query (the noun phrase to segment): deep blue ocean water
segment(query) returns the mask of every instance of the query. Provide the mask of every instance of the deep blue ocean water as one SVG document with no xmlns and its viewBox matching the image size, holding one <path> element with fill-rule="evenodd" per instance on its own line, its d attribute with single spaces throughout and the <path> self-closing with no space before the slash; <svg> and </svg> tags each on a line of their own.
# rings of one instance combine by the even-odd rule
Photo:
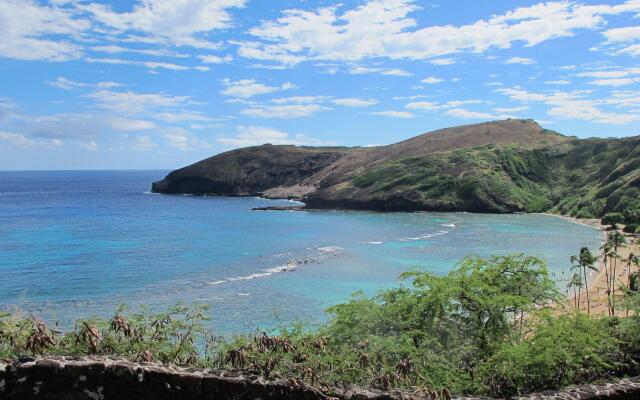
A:
<svg viewBox="0 0 640 400">
<path fill-rule="evenodd" d="M 348 298 L 356 289 L 369 293 L 398 284 L 397 276 L 405 270 L 416 269 L 445 273 L 465 256 L 523 252 L 545 258 L 559 282 L 565 278 L 570 256 L 586 245 L 596 250 L 602 237 L 597 230 L 547 215 L 487 215 L 463 213 L 385 213 L 342 211 L 270 212 L 250 211 L 251 207 L 290 203 L 252 198 L 173 196 L 149 194 L 151 182 L 162 178 L 167 171 L 63 171 L 57 172 L 0 172 L 0 308 L 16 308 L 67 328 L 75 318 L 93 315 L 108 317 L 119 303 L 126 303 L 135 310 L 141 303 L 160 310 L 178 302 L 211 304 L 211 327 L 221 334 L 250 332 L 258 328 L 269 329 L 294 320 L 312 324 L 325 320 L 324 308 Z"/>
</svg>

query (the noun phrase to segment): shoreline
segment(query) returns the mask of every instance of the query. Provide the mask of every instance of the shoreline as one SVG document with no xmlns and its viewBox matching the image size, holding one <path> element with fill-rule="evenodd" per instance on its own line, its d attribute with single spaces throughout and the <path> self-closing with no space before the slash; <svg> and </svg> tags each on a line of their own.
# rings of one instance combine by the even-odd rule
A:
<svg viewBox="0 0 640 400">
<path fill-rule="evenodd" d="M 588 291 L 590 299 L 591 311 L 594 315 L 608 315 L 607 288 L 607 273 L 605 264 L 602 255 L 599 250 L 596 254 L 598 258 L 598 267 L 597 271 L 589 270 L 588 277 Z M 624 260 L 627 260 L 631 254 L 640 254 L 639 240 L 623 233 L 627 241 L 626 245 L 618 249 L 619 260 L 617 260 L 615 285 L 616 287 L 616 298 L 617 300 L 622 292 L 621 286 L 627 287 L 628 277 L 633 268 L 628 268 Z M 592 227 L 599 230 L 602 234 L 602 239 L 601 243 L 604 244 L 608 228 L 596 219 L 582 219 L 550 213 L 541 213 L 546 215 L 555 216 L 574 223 Z M 579 308 L 585 312 L 589 306 L 584 290 L 580 298 Z M 572 293 L 567 292 L 568 307 L 574 308 L 575 297 Z M 616 307 L 616 311 L 621 312 L 624 311 Z"/>
<path fill-rule="evenodd" d="M 545 212 L 539 213 L 530 213 L 536 215 L 542 215 L 551 216 L 563 219 L 563 220 L 581 225 L 592 227 L 598 229 L 599 231 L 606 232 L 606 226 L 602 224 L 599 219 L 583 219 L 569 216 L 565 215 Z"/>
</svg>

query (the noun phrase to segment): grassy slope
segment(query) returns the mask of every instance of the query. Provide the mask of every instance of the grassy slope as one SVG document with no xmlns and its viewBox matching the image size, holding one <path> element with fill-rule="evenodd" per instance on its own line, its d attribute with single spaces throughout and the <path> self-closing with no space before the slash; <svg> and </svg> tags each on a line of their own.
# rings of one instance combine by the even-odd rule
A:
<svg viewBox="0 0 640 400">
<path fill-rule="evenodd" d="M 311 208 L 343 208 L 397 211 L 428 210 L 437 211 L 514 212 L 534 212 L 550 211 L 581 217 L 597 217 L 605 212 L 631 208 L 640 209 L 640 137 L 624 139 L 592 139 L 580 140 L 543 129 L 532 120 L 505 120 L 447 128 L 425 134 L 394 144 L 370 148 L 317 148 L 268 145 L 239 149 L 217 155 L 171 173 L 163 181 L 155 183 L 152 190 L 165 193 L 185 193 L 230 195 L 256 195 L 302 198 Z"/>
<path fill-rule="evenodd" d="M 604 139 L 575 140 L 569 143 L 534 149 L 528 149 L 520 147 L 487 145 L 432 154 L 421 157 L 410 157 L 386 163 L 354 177 L 350 182 L 342 184 L 343 196 L 378 198 L 411 193 L 426 205 L 438 205 L 445 208 L 475 211 L 505 212 L 520 211 L 534 212 L 551 211 L 582 217 L 600 216 L 603 212 L 640 207 L 640 137 L 620 140 Z"/>
</svg>

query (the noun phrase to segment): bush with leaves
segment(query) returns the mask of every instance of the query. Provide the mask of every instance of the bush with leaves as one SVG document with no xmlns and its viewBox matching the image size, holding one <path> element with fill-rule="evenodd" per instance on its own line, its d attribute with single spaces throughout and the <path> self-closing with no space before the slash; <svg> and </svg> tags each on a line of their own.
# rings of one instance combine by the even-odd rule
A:
<svg viewBox="0 0 640 400">
<path fill-rule="evenodd" d="M 608 225 L 615 226 L 618 224 L 624 223 L 625 222 L 625 218 L 623 214 L 621 213 L 616 212 L 606 213 L 605 216 L 601 219 L 601 223 L 604 225 Z"/>
<path fill-rule="evenodd" d="M 169 363 L 188 364 L 197 362 L 199 340 L 204 337 L 205 331 L 202 324 L 207 318 L 205 314 L 206 306 L 187 307 L 179 305 L 161 313 L 153 313 L 147 310 L 126 315 L 124 306 L 120 306 L 111 320 L 95 318 L 77 321 L 73 331 L 63 334 L 46 327 L 44 323 L 32 318 L 19 318 L 4 314 L 0 315 L 0 355 L 7 356 L 56 354 L 61 355 L 116 355 L 139 361 L 159 361 Z"/>
<path fill-rule="evenodd" d="M 480 379 L 489 386 L 489 392 L 495 395 L 509 397 L 513 395 L 527 393 L 542 389 L 553 389 L 580 382 L 589 382 L 607 376 L 613 368 L 614 364 L 610 356 L 618 352 L 617 343 L 610 335 L 608 321 L 591 318 L 578 314 L 579 315 L 554 317 L 547 315 L 540 320 L 532 334 L 524 340 L 515 342 L 507 341 L 503 342 L 492 356 L 483 362 L 478 368 Z"/>
<path fill-rule="evenodd" d="M 33 319 L 0 315 L 0 356 L 63 354 L 68 355 L 118 355 L 134 360 L 193 365 L 216 369 L 233 369 L 262 375 L 267 378 L 282 377 L 294 382 L 329 388 L 348 384 L 382 389 L 403 388 L 428 394 L 438 393 L 446 398 L 450 393 L 501 396 L 508 396 L 637 372 L 640 359 L 640 298 L 637 292 L 628 291 L 624 306 L 631 310 L 631 317 L 594 319 L 579 312 L 558 316 L 549 310 L 560 296 L 543 261 L 522 254 L 489 258 L 469 257 L 444 277 L 424 272 L 409 272 L 401 275 L 409 284 L 381 292 L 372 298 L 358 292 L 349 302 L 330 307 L 331 320 L 325 325 L 312 331 L 299 324 L 273 332 L 256 331 L 253 335 L 220 338 L 202 328 L 205 317 L 204 308 L 178 306 L 162 313 L 129 313 L 122 307 L 108 320 L 94 318 L 77 322 L 74 331 L 62 334 Z"/>
</svg>

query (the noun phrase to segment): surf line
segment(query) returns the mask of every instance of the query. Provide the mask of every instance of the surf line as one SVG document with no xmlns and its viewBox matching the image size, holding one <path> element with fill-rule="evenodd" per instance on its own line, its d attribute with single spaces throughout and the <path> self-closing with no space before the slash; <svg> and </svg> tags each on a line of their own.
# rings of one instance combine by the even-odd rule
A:
<svg viewBox="0 0 640 400">
<path fill-rule="evenodd" d="M 286 272 L 293 272 L 299 267 L 303 265 L 320 262 L 319 261 L 322 255 L 331 254 L 337 255 L 343 248 L 336 246 L 329 246 L 325 247 L 319 247 L 315 248 L 322 253 L 314 257 L 307 257 L 302 260 L 290 260 L 283 265 L 271 268 L 264 269 L 259 272 L 244 276 L 232 277 L 214 281 L 206 282 L 210 285 L 219 285 L 225 283 L 250 280 L 263 277 L 267 277 L 277 273 Z"/>
</svg>

